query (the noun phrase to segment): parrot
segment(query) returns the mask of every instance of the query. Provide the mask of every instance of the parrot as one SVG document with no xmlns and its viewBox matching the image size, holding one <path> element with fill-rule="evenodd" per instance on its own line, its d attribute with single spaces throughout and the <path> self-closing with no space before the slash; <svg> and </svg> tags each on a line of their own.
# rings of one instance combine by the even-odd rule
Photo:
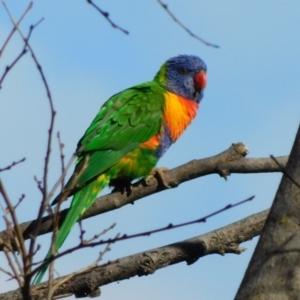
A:
<svg viewBox="0 0 300 300">
<path fill-rule="evenodd" d="M 167 60 L 161 67 L 152 81 L 139 84 L 124 90 L 114 95 L 105 102 L 77 145 L 77 160 L 74 172 L 61 193 L 52 204 L 57 204 L 65 192 L 66 197 L 73 196 L 71 204 L 66 216 L 58 229 L 53 250 L 49 250 L 45 260 L 51 258 L 61 247 L 75 224 L 83 214 L 93 203 L 103 188 L 107 186 L 117 187 L 122 186 L 127 188 L 134 179 L 146 178 L 156 173 L 155 167 L 158 161 L 166 151 L 182 134 L 187 127 L 196 116 L 207 82 L 207 67 L 202 59 L 194 55 L 179 55 Z M 37 274 L 34 280 L 35 284 L 40 283 L 49 265 L 45 265 Z M 158 175 L 164 175 L 157 171 Z"/>
</svg>

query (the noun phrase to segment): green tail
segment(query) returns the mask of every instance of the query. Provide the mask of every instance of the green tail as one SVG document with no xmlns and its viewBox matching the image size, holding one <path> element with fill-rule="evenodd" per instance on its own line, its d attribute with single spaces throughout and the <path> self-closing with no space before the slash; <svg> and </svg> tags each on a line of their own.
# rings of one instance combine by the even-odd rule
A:
<svg viewBox="0 0 300 300">
<path fill-rule="evenodd" d="M 90 183 L 81 190 L 74 195 L 70 208 L 61 226 L 58 231 L 55 242 L 55 252 L 58 251 L 65 241 L 71 230 L 82 214 L 92 205 L 98 194 L 104 187 L 108 185 L 109 180 L 106 177 L 104 173 L 94 181 Z M 43 277 L 49 266 L 47 263 L 37 274 L 32 284 L 37 284 L 41 282 Z M 48 259 L 52 257 L 51 248 L 45 258 Z"/>
</svg>

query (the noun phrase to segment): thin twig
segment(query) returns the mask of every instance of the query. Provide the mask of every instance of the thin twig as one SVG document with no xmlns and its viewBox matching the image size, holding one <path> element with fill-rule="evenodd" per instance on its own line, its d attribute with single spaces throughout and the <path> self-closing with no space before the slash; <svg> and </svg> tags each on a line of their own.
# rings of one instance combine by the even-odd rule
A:
<svg viewBox="0 0 300 300">
<path fill-rule="evenodd" d="M 48 205 L 48 200 L 49 194 L 45 201 L 47 206 L 49 215 L 52 217 L 53 222 L 54 226 L 53 233 L 51 239 L 51 244 L 50 249 L 51 255 L 55 255 L 57 251 L 56 246 L 56 239 L 58 231 L 59 225 L 59 214 L 61 202 L 58 203 L 55 210 L 54 214 L 53 211 L 50 205 Z M 64 159 L 65 157 L 63 151 L 64 144 L 61 142 L 60 133 L 61 132 L 57 132 L 57 137 L 59 145 L 60 156 L 61 160 L 61 192 L 63 191 L 65 183 L 66 170 L 65 168 Z M 55 289 L 54 289 L 53 285 L 54 273 L 54 261 L 53 261 L 49 263 L 48 278 L 48 284 L 49 288 L 47 296 L 47 300 L 51 300 Z"/>
<path fill-rule="evenodd" d="M 79 234 L 80 243 L 83 244 L 84 242 L 84 235 L 86 232 L 83 228 L 81 219 L 78 223 L 80 230 L 80 236 Z"/>
<path fill-rule="evenodd" d="M 113 22 L 109 17 L 109 13 L 104 11 L 99 7 L 91 0 L 87 0 L 88 3 L 90 4 L 108 21 L 113 28 L 118 29 L 124 33 L 125 34 L 129 34 L 129 31 L 126 30 L 122 28 Z"/>
<path fill-rule="evenodd" d="M 209 214 L 202 218 L 174 225 L 171 223 L 164 227 L 159 228 L 154 230 L 151 230 L 130 235 L 124 234 L 123 236 L 113 239 L 101 240 L 97 242 L 89 243 L 81 243 L 76 246 L 59 253 L 43 261 L 41 265 L 32 271 L 32 277 L 36 273 L 40 271 L 44 266 L 61 257 L 71 253 L 80 249 L 88 248 L 103 245 L 114 243 L 135 238 L 139 237 L 148 236 L 161 232 L 198 223 L 204 223 L 210 218 L 225 211 L 233 208 L 237 206 L 241 205 L 254 199 L 255 196 L 252 196 L 244 200 L 233 204 L 227 205 L 223 208 L 210 214 Z"/>
<path fill-rule="evenodd" d="M 43 191 L 42 182 L 43 181 L 39 180 L 38 179 L 35 175 L 34 178 L 33 178 L 36 183 L 38 188 L 42 194 L 43 196 Z"/>
<path fill-rule="evenodd" d="M 280 164 L 277 160 L 273 155 L 270 155 L 270 156 L 274 161 L 281 169 L 285 176 L 287 176 L 300 190 L 300 185 L 298 182 L 297 183 L 295 179 L 290 176 L 286 169 L 282 166 Z"/>
<path fill-rule="evenodd" d="M 172 18 L 175 22 L 179 24 L 187 33 L 201 42 L 207 46 L 213 47 L 216 48 L 220 48 L 220 46 L 212 43 L 208 42 L 197 35 L 195 34 L 180 21 L 175 15 L 171 12 L 166 4 L 160 0 L 157 0 L 159 3 L 166 11 Z"/>
<path fill-rule="evenodd" d="M 19 224 L 14 208 L 7 194 L 2 181 L 0 178 L 0 194 L 2 194 L 2 196 L 7 206 L 13 222 L 14 228 L 14 230 L 16 234 L 20 249 L 23 260 L 25 266 L 25 262 L 27 255 L 27 251 L 25 245 L 24 240 Z"/>
<path fill-rule="evenodd" d="M 16 64 L 22 57 L 24 55 L 28 52 L 27 51 L 24 47 L 20 54 L 17 56 L 11 64 L 6 66 L 5 70 L 2 75 L 0 79 L 0 89 L 2 88 L 2 84 L 5 78 L 9 72 Z"/>
<path fill-rule="evenodd" d="M 164 227 L 159 228 L 155 230 L 152 230 L 140 233 L 129 235 L 124 234 L 123 236 L 117 239 L 111 240 L 101 240 L 100 242 L 90 243 L 89 244 L 90 246 L 103 245 L 101 244 L 113 243 L 138 237 L 145 236 L 149 236 L 153 234 L 168 230 L 186 226 L 198 223 L 204 223 L 210 218 L 225 211 L 245 203 L 250 201 L 254 199 L 255 195 L 250 197 L 242 201 L 238 202 L 234 204 L 230 204 L 219 210 L 199 219 L 182 223 L 181 223 L 174 225 L 171 223 Z"/>
<path fill-rule="evenodd" d="M 13 221 L 15 237 L 17 246 L 21 253 L 23 262 L 23 265 L 25 265 L 27 256 L 27 252 L 26 250 L 24 241 L 14 209 L 8 196 L 5 189 L 1 179 L 0 180 L 0 194 L 2 194 L 2 196 L 7 206 L 8 212 L 3 211 L 5 212 L 4 218 L 8 230 L 12 229 L 11 228 L 11 224 L 7 216 L 7 214 L 9 212 L 9 213 Z M 14 252 L 11 252 L 11 247 L 7 247 L 5 246 L 4 248 L 4 252 L 7 259 L 10 267 L 13 272 L 14 276 L 18 282 L 20 288 L 24 285 L 17 270 L 15 265 L 12 260 L 11 256 L 13 256 L 16 263 L 21 274 L 23 269 L 19 261 Z"/>
<path fill-rule="evenodd" d="M 11 254 L 11 252 L 6 248 L 4 248 L 4 252 L 7 259 L 10 267 L 14 274 L 14 279 L 15 277 L 18 282 L 20 289 L 23 285 L 23 283 L 18 273 L 12 260 L 10 256 Z"/>
<path fill-rule="evenodd" d="M 17 247 L 18 243 L 15 240 L 16 238 L 12 228 L 11 223 L 7 215 L 9 210 L 5 209 L 4 208 L 0 201 L 0 206 L 3 213 L 3 218 L 7 229 L 6 230 L 6 235 L 11 237 L 6 241 L 1 239 L 1 241 L 3 244 L 3 248 L 5 247 L 11 251 L 13 251 L 17 250 L 18 252 L 20 251 L 18 245 Z M 12 242 L 14 242 L 16 243 L 16 247 L 15 248 L 12 246 Z"/>
<path fill-rule="evenodd" d="M 11 253 L 14 258 L 15 262 L 18 267 L 20 274 L 20 275 L 24 276 L 24 271 L 20 261 L 18 257 L 16 252 L 12 251 Z"/>
<path fill-rule="evenodd" d="M 63 152 L 64 145 L 61 141 L 60 134 L 60 132 L 57 132 L 57 137 L 59 145 L 60 156 L 61 162 L 61 172 L 63 176 L 62 177 L 61 184 L 62 188 L 62 192 L 65 184 L 65 178 L 66 174 L 64 161 L 65 157 L 65 156 Z"/>
<path fill-rule="evenodd" d="M 3 4 L 12 22 L 22 38 L 25 44 L 26 48 L 30 51 L 32 59 L 33 59 L 40 74 L 45 87 L 50 107 L 50 127 L 48 131 L 48 139 L 46 153 L 44 168 L 43 185 L 43 199 L 41 203 L 38 215 L 36 226 L 33 231 L 31 238 L 29 249 L 29 254 L 34 253 L 35 249 L 35 243 L 42 217 L 44 213 L 46 207 L 45 202 L 47 198 L 47 188 L 48 170 L 50 158 L 52 139 L 54 124 L 55 115 L 56 113 L 54 109 L 51 93 L 45 76 L 41 66 L 38 61 L 36 56 L 29 42 L 25 37 L 17 24 L 11 14 L 5 2 L 3 0 Z M 23 297 L 27 299 L 31 298 L 31 291 L 30 287 L 31 275 L 32 255 L 27 255 L 23 258 L 24 270 L 24 285 L 22 291 Z M 25 248 L 24 242 L 20 246 Z M 17 228 L 19 228 L 17 223 L 15 224 Z M 37 23 L 38 25 L 43 19 Z"/>
<path fill-rule="evenodd" d="M 85 292 L 87 294 L 101 286 L 138 276 L 147 276 L 154 273 L 158 270 L 179 263 L 185 262 L 189 265 L 208 255 L 214 254 L 223 255 L 228 253 L 235 254 L 240 254 L 247 249 L 240 247 L 241 243 L 251 240 L 260 234 L 267 218 L 269 210 L 265 210 L 228 225 L 214 230 L 207 233 L 156 248 L 146 249 L 139 253 L 132 254 L 128 256 L 119 258 L 113 261 L 110 261 L 97 267 L 90 272 L 87 272 L 73 278 L 58 289 L 54 295 L 54 299 Z M 47 284 L 43 283 L 33 287 L 35 296 L 40 299 L 44 299 L 48 289 Z M 0 294 L 0 299 L 6 299 L 8 295 L 14 299 L 23 299 L 20 288 L 8 293 Z M 55 283 L 62 280 L 62 277 L 55 280 Z"/>
<path fill-rule="evenodd" d="M 37 58 L 30 44 L 29 43 L 28 39 L 26 39 L 19 27 L 12 16 L 5 2 L 3 2 L 3 4 L 12 22 L 21 36 L 26 46 L 29 50 L 38 70 L 40 74 L 46 90 L 46 92 L 49 102 L 51 114 L 50 127 L 48 133 L 48 138 L 46 154 L 45 161 L 44 169 L 43 184 L 43 200 L 47 198 L 47 179 L 51 148 L 52 139 L 54 123 L 54 119 L 56 114 L 54 107 L 50 89 L 47 81 L 41 66 L 37 59 Z M 37 26 L 43 19 L 42 19 L 34 26 L 32 24 L 31 28 Z M 44 213 L 44 208 L 43 211 Z M 42 212 L 41 215 L 43 214 Z"/>
<path fill-rule="evenodd" d="M 9 72 L 16 64 L 22 57 L 24 55 L 27 53 L 27 44 L 25 43 L 21 52 L 14 60 L 10 65 L 6 66 L 5 70 L 3 74 L 0 79 L 0 88 L 1 90 L 1 86 L 5 78 Z M 43 17 L 41 20 L 34 25 L 31 25 L 29 31 L 29 32 L 26 39 L 28 44 L 28 42 L 31 36 L 33 29 L 39 25 L 43 20 Z M 4 6 L 6 5 L 4 4 L 3 4 Z"/>
<path fill-rule="evenodd" d="M 18 164 L 19 164 L 25 161 L 26 159 L 25 157 L 23 158 L 22 159 L 18 161 L 13 161 L 10 165 L 6 166 L 8 167 L 0 168 L 0 172 L 7 170 L 11 170 L 10 169 Z"/>
<path fill-rule="evenodd" d="M 0 271 L 8 275 L 9 277 L 13 278 L 14 276 L 14 275 L 5 269 L 1 267 L 0 266 Z"/>
<path fill-rule="evenodd" d="M 51 296 L 52 296 L 55 290 L 60 286 L 66 282 L 72 279 L 73 277 L 83 273 L 87 272 L 92 269 L 96 267 L 101 260 L 102 260 L 104 256 L 107 252 L 111 251 L 111 247 L 110 249 L 112 243 L 108 243 L 103 251 L 100 251 L 98 258 L 91 264 L 89 266 L 85 267 L 80 270 L 73 273 L 68 276 L 63 278 L 63 279 L 53 286 L 53 290 L 51 294 Z M 114 239 L 115 239 L 119 238 L 120 234 L 118 233 L 117 233 Z M 106 232 L 113 228 L 112 225 L 110 228 L 106 229 Z M 75 296 L 79 298 L 79 295 L 77 295 Z"/>
<path fill-rule="evenodd" d="M 21 194 L 21 195 L 17 203 L 14 207 L 14 209 L 16 209 L 24 199 L 25 198 L 25 194 Z"/>
<path fill-rule="evenodd" d="M 20 248 L 18 239 L 12 226 L 12 224 L 10 220 L 9 219 L 8 214 L 10 213 L 8 208 L 6 209 L 5 210 L 0 202 L 0 206 L 4 214 L 3 217 L 8 231 L 9 233 L 10 231 L 14 238 L 14 242 L 18 250 L 18 254 L 20 252 Z M 5 246 L 6 250 L 10 249 L 11 254 L 14 258 L 14 259 L 19 271 L 18 277 L 20 273 L 22 276 L 23 274 L 23 268 L 19 259 L 17 256 L 15 251 L 13 251 L 12 246 L 10 243 L 5 243 Z M 14 278 L 13 276 L 12 279 Z"/>
<path fill-rule="evenodd" d="M 117 223 L 113 223 L 109 228 L 103 230 L 103 231 L 98 234 L 94 235 L 93 238 L 92 238 L 88 240 L 82 241 L 82 243 L 87 244 L 88 244 L 97 239 L 101 236 L 105 234 L 110 230 L 114 228 L 115 228 L 116 224 Z"/>
<path fill-rule="evenodd" d="M 16 29 L 15 25 L 12 30 L 8 36 L 1 49 L 0 50 L 0 57 L 1 57 L 3 53 L 6 46 L 16 30 Z M 33 2 L 30 2 L 28 6 L 21 17 L 17 23 L 18 27 L 19 26 L 21 22 L 29 11 L 33 6 Z M 0 85 L 1 87 L 1 83 Z M 2 2 L 3 4 L 3 1 Z"/>
<path fill-rule="evenodd" d="M 45 201 L 47 197 L 47 179 L 51 148 L 52 139 L 55 115 L 56 113 L 54 109 L 52 98 L 49 86 L 41 66 L 39 63 L 35 54 L 27 39 L 26 39 L 18 26 L 12 16 L 4 1 L 3 3 L 4 7 L 9 15 L 12 22 L 15 26 L 22 38 L 26 46 L 29 50 L 34 61 L 40 74 L 45 87 L 50 106 L 51 114 L 50 126 L 49 130 L 47 147 L 45 161 L 44 169 L 43 184 L 43 200 L 39 211 L 38 220 L 40 220 L 45 210 Z M 34 242 L 30 246 L 30 254 L 34 247 Z M 38 221 L 35 232 L 37 232 L 39 223 Z M 31 241 L 35 241 L 35 234 L 33 234 L 34 238 Z M 42 21 L 39 22 L 38 24 Z"/>
</svg>

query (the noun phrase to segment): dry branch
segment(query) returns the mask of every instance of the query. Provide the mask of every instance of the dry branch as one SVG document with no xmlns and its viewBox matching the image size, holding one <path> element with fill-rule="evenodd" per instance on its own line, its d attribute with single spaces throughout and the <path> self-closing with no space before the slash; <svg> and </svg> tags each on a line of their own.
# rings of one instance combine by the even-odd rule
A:
<svg viewBox="0 0 300 300">
<path fill-rule="evenodd" d="M 11 21 L 14 26 L 14 30 L 18 32 L 24 43 L 24 50 L 15 60 L 11 66 L 15 65 L 25 52 L 25 49 L 29 51 L 41 77 L 43 83 L 46 91 L 50 108 L 50 126 L 48 132 L 48 137 L 46 154 L 44 166 L 44 171 L 42 191 L 43 196 L 35 226 L 32 231 L 30 238 L 31 239 L 28 252 L 26 251 L 23 234 L 17 221 L 13 207 L 9 209 L 13 221 L 14 229 L 18 243 L 16 244 L 18 250 L 18 244 L 21 250 L 23 266 L 24 282 L 22 285 L 22 294 L 24 299 L 30 299 L 31 297 L 30 285 L 31 279 L 31 268 L 34 254 L 36 253 L 35 243 L 38 230 L 41 220 L 45 210 L 48 191 L 47 189 L 48 179 L 48 171 L 50 158 L 52 139 L 55 115 L 56 113 L 54 109 L 51 93 L 49 86 L 44 73 L 35 53 L 28 41 L 33 29 L 44 19 L 42 19 L 35 25 L 30 26 L 30 30 L 27 38 L 26 38 L 19 27 L 19 23 L 15 21 L 6 3 L 3 1 L 3 5 L 7 12 Z M 4 75 L 10 70 L 6 68 L 6 72 Z M 7 200 L 5 198 L 6 203 L 10 207 Z M 5 199 L 3 192 L 2 194 Z"/>
<path fill-rule="evenodd" d="M 246 249 L 240 248 L 239 244 L 245 241 L 250 240 L 255 236 L 259 235 L 264 225 L 269 209 L 258 213 L 209 233 L 169 245 L 128 256 L 106 264 L 93 268 L 87 272 L 72 277 L 72 280 L 60 285 L 58 281 L 66 279 L 64 276 L 53 281 L 60 286 L 54 293 L 54 297 L 63 296 L 69 296 L 73 294 L 82 297 L 97 293 L 99 294 L 99 287 L 113 282 L 123 280 L 136 276 L 142 276 L 152 274 L 157 270 L 161 268 L 185 261 L 188 265 L 196 262 L 199 258 L 211 254 L 218 254 L 223 255 L 227 253 L 239 254 Z M 48 291 L 46 283 L 32 287 L 32 300 L 44 299 Z M 19 289 L 0 295 L 0 300 L 22 299 L 21 293 Z"/>
<path fill-rule="evenodd" d="M 25 157 L 23 158 L 22 159 L 18 161 L 14 161 L 9 165 L 3 168 L 0 168 L 0 172 L 6 171 L 11 169 L 13 167 L 25 161 L 26 159 Z"/>
<path fill-rule="evenodd" d="M 235 299 L 238 300 L 247 299 L 252 300 L 275 299 L 299 299 L 300 289 L 299 273 L 300 267 L 300 234 L 299 230 L 300 218 L 300 191 L 299 186 L 300 180 L 300 125 L 298 131 L 284 174 L 289 174 L 283 176 L 277 192 L 265 227 L 260 238 L 241 285 Z"/>
<path fill-rule="evenodd" d="M 121 27 L 112 21 L 109 16 L 109 13 L 104 11 L 91 0 L 87 0 L 87 2 L 91 5 L 106 19 L 110 24 L 113 28 L 118 29 L 124 33 L 125 34 L 129 34 L 129 31 L 126 30 Z"/>
<path fill-rule="evenodd" d="M 194 33 L 186 26 L 170 11 L 168 7 L 163 1 L 159 0 L 157 0 L 159 3 L 163 8 L 177 24 L 181 27 L 192 37 L 196 39 L 201 42 L 207 46 L 209 46 L 215 48 L 220 48 L 220 46 L 211 43 L 205 40 Z"/>
<path fill-rule="evenodd" d="M 211 174 L 218 174 L 225 177 L 233 173 L 251 173 L 274 172 L 281 172 L 281 170 L 275 162 L 270 158 L 245 159 L 246 148 L 243 144 L 239 143 L 233 145 L 225 151 L 215 156 L 199 160 L 195 160 L 168 171 L 165 175 L 168 182 L 172 187 L 176 187 L 182 183 L 197 178 Z M 132 194 L 129 196 L 120 192 L 116 192 L 99 197 L 88 211 L 83 215 L 82 219 L 89 218 L 121 207 L 127 204 L 131 204 L 135 201 L 143 198 L 152 194 L 166 190 L 154 177 L 147 186 L 142 180 L 133 185 Z M 53 231 L 52 217 L 47 216 L 42 218 L 37 235 L 41 235 Z M 20 228 L 23 233 L 24 239 L 29 239 L 36 225 L 36 220 L 31 221 L 20 224 Z M 14 238 L 5 230 L 0 233 L 0 250 L 3 250 L 3 246 L 8 243 L 14 244 Z M 288 157 L 278 157 L 277 159 L 283 167 L 286 165 Z M 66 209 L 60 212 L 60 220 L 63 220 L 68 210 Z"/>
<path fill-rule="evenodd" d="M 45 260 L 32 272 L 35 274 L 41 270 L 44 266 L 50 264 L 55 260 L 81 249 L 95 247 L 102 245 L 110 245 L 114 243 L 126 240 L 144 237 L 148 237 L 153 234 L 174 229 L 199 223 L 205 223 L 208 219 L 224 212 L 225 211 L 246 203 L 253 200 L 256 196 L 252 196 L 244 200 L 231 204 L 226 205 L 226 206 L 203 217 L 194 220 L 176 224 L 170 223 L 166 226 L 158 228 L 132 234 L 122 234 L 124 235 L 117 234 L 117 237 L 113 238 L 97 240 L 99 236 L 106 232 L 115 226 L 115 223 L 109 228 L 96 235 L 91 239 L 87 241 L 83 239 L 84 233 L 80 222 L 79 224 L 80 228 L 80 243 L 77 245 L 64 251 L 60 252 Z M 49 274 L 54 274 L 50 272 L 49 270 Z M 52 242 L 53 245 L 53 239 Z"/>
<path fill-rule="evenodd" d="M 24 39 L 28 42 L 24 44 L 23 48 L 19 54 L 12 62 L 11 64 L 6 66 L 5 70 L 0 78 L 0 89 L 2 88 L 2 84 L 4 80 L 10 71 L 27 52 L 27 43 L 28 43 L 34 29 L 40 24 L 43 19 L 34 25 L 30 26 L 28 34 L 26 38 Z M 13 34 L 17 29 L 17 27 L 28 12 L 32 7 L 33 3 L 31 2 L 26 10 L 23 14 L 19 21 L 15 23 L 13 29 L 10 34 L 7 38 L 1 50 L 0 51 L 0 57 L 2 55 L 6 45 L 7 45 Z M 8 9 L 5 2 L 2 2 L 7 11 Z"/>
<path fill-rule="evenodd" d="M 5 48 L 8 44 L 9 42 L 16 30 L 16 28 L 14 25 L 12 30 L 6 39 L 1 49 L 0 50 L 0 57 L 1 57 L 3 53 Z M 18 21 L 17 24 L 19 26 L 23 19 L 24 19 L 26 15 L 33 6 L 33 2 L 30 2 L 28 6 Z"/>
</svg>

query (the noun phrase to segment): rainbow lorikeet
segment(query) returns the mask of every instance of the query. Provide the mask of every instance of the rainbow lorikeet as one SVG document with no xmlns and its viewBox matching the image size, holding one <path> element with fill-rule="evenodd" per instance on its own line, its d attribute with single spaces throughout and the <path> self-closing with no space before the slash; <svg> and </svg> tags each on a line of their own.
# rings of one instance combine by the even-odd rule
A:
<svg viewBox="0 0 300 300">
<path fill-rule="evenodd" d="M 148 176 L 156 165 L 159 159 L 165 152 L 180 136 L 195 117 L 206 85 L 206 74 L 207 68 L 205 64 L 199 57 L 190 55 L 180 55 L 166 61 L 162 66 L 152 81 L 140 84 L 127 89 L 113 96 L 104 104 L 78 144 L 77 152 L 79 157 L 73 174 L 64 189 L 69 195 L 74 195 L 70 208 L 63 222 L 58 231 L 55 242 L 55 253 L 61 247 L 74 225 L 95 200 L 99 192 L 108 185 L 115 186 L 127 184 L 136 179 Z M 36 276 L 35 283 L 41 282 L 42 278 L 48 267 L 47 264 Z M 49 250 L 46 259 L 52 257 Z"/>
</svg>

